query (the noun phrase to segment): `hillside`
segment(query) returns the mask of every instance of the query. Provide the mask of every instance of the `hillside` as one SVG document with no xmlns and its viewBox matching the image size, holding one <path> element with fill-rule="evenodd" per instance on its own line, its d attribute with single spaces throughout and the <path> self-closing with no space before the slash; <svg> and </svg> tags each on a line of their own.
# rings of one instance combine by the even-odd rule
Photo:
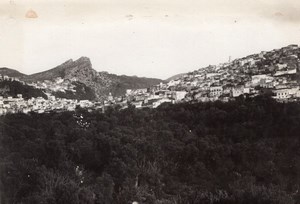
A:
<svg viewBox="0 0 300 204">
<path fill-rule="evenodd" d="M 110 92 L 114 95 L 124 95 L 126 89 L 133 89 L 148 88 L 154 85 L 156 85 L 163 81 L 162 80 L 154 78 L 136 77 L 136 76 L 116 75 L 114 74 L 100 73 L 107 76 L 106 77 L 111 79 L 113 82 L 110 88 L 109 87 L 109 92 Z"/>
<path fill-rule="evenodd" d="M 165 89 L 170 89 L 179 91 L 183 90 L 187 92 L 185 99 L 185 101 L 213 101 L 217 100 L 226 101 L 232 100 L 241 95 L 249 95 L 252 97 L 263 93 L 268 92 L 276 99 L 282 101 L 291 101 L 300 100 L 300 46 L 292 44 L 282 48 L 265 51 L 240 58 L 227 62 L 215 65 L 211 65 L 184 74 L 162 86 Z"/>
<path fill-rule="evenodd" d="M 4 67 L 3 67 L 1 68 L 0 69 L 0 75 L 6 75 L 12 77 L 16 77 L 21 78 L 27 76 L 24 74 L 19 72 L 19 71 L 12 69 Z"/>
<path fill-rule="evenodd" d="M 166 79 L 165 81 L 169 82 L 169 81 L 178 79 L 179 78 L 183 77 L 186 73 L 180 73 L 182 74 L 177 74 L 173 76 Z"/>
<path fill-rule="evenodd" d="M 95 92 L 89 87 L 82 83 L 78 82 L 73 82 L 71 83 L 74 87 L 73 91 L 67 90 L 63 92 L 64 91 L 52 91 L 51 94 L 58 98 L 74 99 L 81 100 L 95 100 L 96 98 Z"/>
</svg>

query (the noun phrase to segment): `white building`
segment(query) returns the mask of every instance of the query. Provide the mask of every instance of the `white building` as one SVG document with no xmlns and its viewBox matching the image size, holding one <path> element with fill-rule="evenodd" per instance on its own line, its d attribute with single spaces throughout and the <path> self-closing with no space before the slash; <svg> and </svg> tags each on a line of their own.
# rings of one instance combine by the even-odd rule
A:
<svg viewBox="0 0 300 204">
<path fill-rule="evenodd" d="M 279 89 L 273 90 L 273 93 L 276 95 L 272 98 L 279 99 L 285 99 L 293 97 L 291 96 L 296 96 L 297 98 L 297 94 L 299 90 L 299 87 L 293 87 L 295 88 L 291 88 Z"/>
<path fill-rule="evenodd" d="M 185 98 L 185 97 L 187 93 L 186 91 L 176 91 L 175 94 L 175 99 L 176 101 L 180 101 Z"/>
<path fill-rule="evenodd" d="M 222 86 L 214 86 L 216 87 L 211 87 L 209 88 L 210 96 L 212 97 L 216 97 L 220 96 L 223 92 L 223 90 Z"/>
</svg>

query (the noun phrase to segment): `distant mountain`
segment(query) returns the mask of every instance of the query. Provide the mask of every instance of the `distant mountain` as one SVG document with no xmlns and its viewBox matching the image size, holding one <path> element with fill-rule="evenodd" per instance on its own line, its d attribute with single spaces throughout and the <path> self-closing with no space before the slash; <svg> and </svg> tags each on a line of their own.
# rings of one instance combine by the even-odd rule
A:
<svg viewBox="0 0 300 204">
<path fill-rule="evenodd" d="M 85 57 L 82 57 L 75 61 L 69 60 L 62 64 L 50 70 L 23 77 L 23 80 L 28 81 L 35 81 L 52 80 L 58 77 L 72 81 L 77 81 L 82 83 L 91 88 L 95 93 L 98 98 L 105 96 L 111 92 L 115 96 L 124 95 L 127 89 L 146 88 L 159 83 L 163 80 L 158 79 L 133 77 L 124 75 L 120 76 L 106 72 L 98 72 L 92 68 L 92 65 L 89 58 Z"/>
<path fill-rule="evenodd" d="M 86 57 L 82 57 L 74 61 L 71 59 L 56 67 L 49 70 L 34 74 L 30 75 L 26 75 L 19 72 L 15 70 L 9 69 L 2 69 L 5 74 L 12 77 L 18 77 L 22 80 L 26 82 L 35 82 L 47 80 L 53 81 L 59 77 L 65 80 L 72 82 L 79 82 L 92 89 L 95 94 L 96 98 L 101 98 L 107 96 L 110 92 L 115 96 L 119 96 L 125 94 L 127 88 L 128 89 L 147 88 L 153 85 L 158 84 L 164 80 L 153 78 L 148 78 L 132 76 L 119 75 L 111 74 L 107 72 L 97 72 L 92 66 L 90 59 Z M 74 93 L 73 96 L 66 94 L 74 99 Z M 84 92 L 80 92 L 84 95 Z M 87 91 L 90 93 L 90 90 Z"/>
<path fill-rule="evenodd" d="M 19 71 L 12 69 L 4 67 L 0 68 L 0 74 L 2 75 L 6 75 L 12 77 L 16 77 L 20 78 L 26 76 L 25 74 L 19 72 Z"/>
<path fill-rule="evenodd" d="M 22 79 L 25 81 L 29 81 L 31 82 L 36 81 L 53 80 L 56 78 L 60 77 L 66 79 L 70 79 L 74 77 L 76 77 L 79 81 L 83 81 L 87 79 L 83 79 L 85 78 L 94 79 L 97 74 L 97 72 L 93 69 L 90 60 L 86 57 L 82 57 L 75 61 L 71 59 L 56 67 L 49 70 L 37 73 L 31 75 L 25 76 Z"/>
<path fill-rule="evenodd" d="M 114 95 L 122 95 L 125 93 L 126 89 L 131 89 L 148 88 L 154 85 L 156 85 L 164 81 L 159 79 L 153 78 L 149 78 L 132 76 L 120 75 L 111 74 L 103 72 L 98 73 L 103 77 L 106 78 L 108 78 L 113 82 L 108 90 Z"/>
<path fill-rule="evenodd" d="M 170 77 L 164 81 L 170 82 L 168 81 L 174 80 L 180 78 L 187 73 L 179 73 L 181 74 L 177 74 L 171 77 Z"/>
</svg>

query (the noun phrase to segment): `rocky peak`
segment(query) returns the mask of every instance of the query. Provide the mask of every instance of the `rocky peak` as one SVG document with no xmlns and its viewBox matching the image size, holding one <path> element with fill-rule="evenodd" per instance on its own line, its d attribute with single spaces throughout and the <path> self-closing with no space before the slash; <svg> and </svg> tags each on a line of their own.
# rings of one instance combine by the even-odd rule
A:
<svg viewBox="0 0 300 204">
<path fill-rule="evenodd" d="M 87 57 L 83 56 L 81 57 L 74 62 L 78 62 L 76 63 L 84 62 L 91 63 L 90 59 Z"/>
<path fill-rule="evenodd" d="M 80 58 L 74 61 L 67 66 L 73 69 L 80 69 L 92 71 L 96 71 L 92 68 L 92 65 L 90 59 L 87 57 L 80 57 Z"/>
<path fill-rule="evenodd" d="M 70 59 L 65 62 L 60 65 L 69 65 L 73 63 L 74 62 L 73 59 Z"/>
</svg>

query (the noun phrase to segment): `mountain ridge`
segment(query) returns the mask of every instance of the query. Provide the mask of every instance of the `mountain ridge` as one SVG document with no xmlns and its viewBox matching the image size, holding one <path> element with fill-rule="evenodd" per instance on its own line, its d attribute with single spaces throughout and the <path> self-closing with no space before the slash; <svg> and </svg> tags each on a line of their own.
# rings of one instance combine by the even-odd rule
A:
<svg viewBox="0 0 300 204">
<path fill-rule="evenodd" d="M 21 78 L 25 81 L 36 81 L 49 80 L 53 80 L 53 78 L 61 77 L 64 78 L 66 74 L 65 72 L 72 68 L 76 67 L 81 68 L 88 67 L 88 69 L 92 69 L 92 65 L 88 57 L 82 57 L 74 61 L 73 59 L 70 59 L 59 65 L 55 67 L 48 70 L 36 73 L 35 73 Z"/>
<path fill-rule="evenodd" d="M 120 96 L 126 94 L 126 89 L 147 88 L 153 85 L 158 84 L 164 80 L 155 78 L 139 77 L 133 76 L 119 75 L 113 74 L 103 71 L 98 72 L 94 69 L 90 60 L 88 57 L 81 57 L 76 60 L 70 59 L 59 65 L 55 67 L 48 70 L 28 75 L 24 74 L 13 69 L 6 68 L 0 69 L 0 74 L 7 75 L 10 77 L 17 77 L 21 80 L 29 83 L 36 82 L 41 82 L 46 80 L 53 81 L 58 78 L 72 82 L 77 81 L 82 83 L 91 88 L 95 92 L 97 99 L 102 98 L 106 96 L 111 93 L 115 96 Z"/>
<path fill-rule="evenodd" d="M 12 77 L 22 77 L 27 75 L 25 74 L 20 72 L 14 69 L 9 68 L 5 67 L 0 67 L 0 74 L 2 75 L 6 75 Z"/>
</svg>

